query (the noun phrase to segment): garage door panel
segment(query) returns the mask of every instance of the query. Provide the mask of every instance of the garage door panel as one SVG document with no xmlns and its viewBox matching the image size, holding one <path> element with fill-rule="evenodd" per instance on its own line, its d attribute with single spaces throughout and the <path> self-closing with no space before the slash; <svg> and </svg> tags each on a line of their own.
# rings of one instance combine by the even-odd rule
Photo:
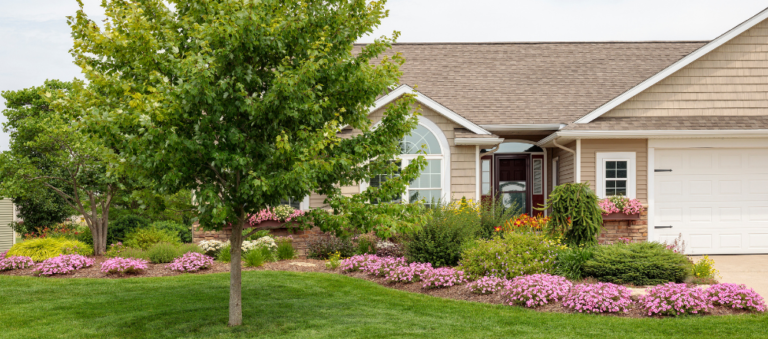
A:
<svg viewBox="0 0 768 339">
<path fill-rule="evenodd" d="M 655 172 L 654 177 L 654 226 L 673 226 L 668 229 L 653 229 L 655 240 L 669 243 L 681 234 L 687 245 L 687 252 L 695 254 L 758 253 L 768 253 L 768 149 L 691 149 L 669 150 L 655 150 L 655 169 L 670 169 L 672 172 Z"/>
</svg>

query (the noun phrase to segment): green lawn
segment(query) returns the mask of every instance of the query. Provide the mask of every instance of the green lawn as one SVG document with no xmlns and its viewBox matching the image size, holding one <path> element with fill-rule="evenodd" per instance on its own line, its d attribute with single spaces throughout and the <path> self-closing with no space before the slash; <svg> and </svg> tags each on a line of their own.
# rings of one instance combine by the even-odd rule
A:
<svg viewBox="0 0 768 339">
<path fill-rule="evenodd" d="M 577 337 L 590 338 L 643 338 L 647 337 L 708 338 L 766 337 L 768 333 L 768 316 L 686 317 L 675 319 L 628 319 L 600 316 L 540 313 L 520 308 L 447 300 L 389 289 L 369 282 L 333 274 L 250 271 L 243 274 L 244 327 L 227 328 L 228 274 L 193 275 L 159 278 L 141 278 L 114 280 L 100 279 L 55 279 L 0 276 L 0 338 L 92 337 L 141 338 L 213 337 L 220 338 L 271 337 L 304 338 L 310 337 L 339 338 L 359 337 L 366 338 L 499 338 L 522 337 L 559 338 Z"/>
</svg>

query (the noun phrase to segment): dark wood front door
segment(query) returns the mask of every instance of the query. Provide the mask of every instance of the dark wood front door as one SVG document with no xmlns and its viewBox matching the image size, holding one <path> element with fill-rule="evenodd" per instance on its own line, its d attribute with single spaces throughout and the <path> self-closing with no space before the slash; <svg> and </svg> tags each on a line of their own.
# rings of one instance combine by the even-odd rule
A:
<svg viewBox="0 0 768 339">
<path fill-rule="evenodd" d="M 530 188 L 529 179 L 529 155 L 496 155 L 496 166 L 498 175 L 496 176 L 495 185 L 496 191 L 503 204 L 507 207 L 515 207 L 524 213 L 530 213 L 529 198 L 529 192 Z"/>
</svg>

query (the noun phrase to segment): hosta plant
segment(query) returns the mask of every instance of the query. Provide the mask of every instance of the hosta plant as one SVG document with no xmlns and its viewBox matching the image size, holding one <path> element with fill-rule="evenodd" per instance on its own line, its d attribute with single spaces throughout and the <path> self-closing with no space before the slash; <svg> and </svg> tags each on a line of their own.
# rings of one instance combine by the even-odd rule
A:
<svg viewBox="0 0 768 339">
<path fill-rule="evenodd" d="M 81 255 L 72 254 L 70 255 L 62 255 L 53 258 L 47 259 L 35 267 L 34 274 L 38 276 L 51 276 L 57 274 L 67 274 L 76 270 L 77 270 L 94 265 L 94 260 Z"/>
<path fill-rule="evenodd" d="M 468 284 L 467 286 L 473 293 L 480 294 L 492 294 L 505 288 L 511 285 L 511 281 L 504 278 L 500 278 L 492 276 L 486 276 L 479 279 Z"/>
<path fill-rule="evenodd" d="M 563 302 L 563 306 L 577 312 L 592 313 L 616 313 L 620 312 L 627 313 L 632 305 L 631 291 L 626 287 L 610 283 L 598 283 L 594 284 L 586 284 L 576 285 L 572 287 L 570 292 Z"/>
<path fill-rule="evenodd" d="M 685 314 L 697 314 L 712 309 L 712 302 L 709 298 L 707 292 L 702 289 L 693 287 L 689 287 L 685 284 L 669 283 L 655 286 L 646 290 L 647 294 L 643 295 L 639 298 L 639 305 L 649 316 L 658 315 L 671 315 L 675 316 Z"/>
<path fill-rule="evenodd" d="M 720 305 L 736 309 L 741 309 L 753 311 L 764 312 L 766 308 L 765 302 L 762 296 L 761 296 L 752 289 L 742 284 L 722 283 L 710 286 L 706 291 L 709 299 L 714 305 Z"/>
<path fill-rule="evenodd" d="M 385 277 L 387 282 L 392 283 L 409 283 L 421 281 L 423 276 L 434 269 L 430 263 L 412 263 L 406 266 L 400 266 L 389 272 Z"/>
<path fill-rule="evenodd" d="M 104 261 L 101 265 L 101 272 L 111 274 L 129 274 L 138 273 L 148 268 L 148 261 L 142 259 L 130 258 L 126 258 L 116 257 Z"/>
<path fill-rule="evenodd" d="M 213 258 L 203 254 L 193 252 L 189 252 L 176 259 L 172 263 L 167 265 L 166 267 L 174 271 L 185 272 L 193 272 L 209 268 L 213 265 L 214 261 Z"/>
<path fill-rule="evenodd" d="M 448 267 L 441 267 L 440 268 L 436 268 L 424 272 L 420 277 L 422 283 L 422 287 L 427 288 L 432 288 L 449 287 L 461 284 L 467 281 L 463 271 Z"/>
<path fill-rule="evenodd" d="M 563 300 L 568 294 L 573 284 L 564 277 L 545 274 L 533 274 L 535 275 L 520 276 L 513 279 L 509 286 L 501 292 L 504 302 L 509 305 L 521 305 L 532 308 L 545 305 L 551 302 L 555 302 Z"/>
<path fill-rule="evenodd" d="M 13 256 L 9 257 L 0 259 L 0 271 L 3 271 L 28 268 L 34 266 L 34 261 L 30 257 L 22 256 Z"/>
</svg>

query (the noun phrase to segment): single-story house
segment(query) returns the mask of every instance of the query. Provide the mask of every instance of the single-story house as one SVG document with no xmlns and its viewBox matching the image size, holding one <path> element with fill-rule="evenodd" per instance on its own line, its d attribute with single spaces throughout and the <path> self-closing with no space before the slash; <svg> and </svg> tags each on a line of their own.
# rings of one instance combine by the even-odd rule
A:
<svg viewBox="0 0 768 339">
<path fill-rule="evenodd" d="M 0 199 L 0 252 L 4 252 L 10 249 L 15 243 L 16 238 L 13 229 L 9 226 L 11 222 L 16 220 L 15 208 L 11 200 L 6 198 L 7 199 Z"/>
<path fill-rule="evenodd" d="M 768 253 L 768 20 L 767 9 L 711 41 L 485 43 L 399 43 L 392 48 L 406 58 L 400 86 L 378 99 L 370 114 L 371 120 L 380 120 L 386 105 L 407 92 L 415 92 L 422 111 L 418 128 L 405 141 L 406 145 L 427 145 L 429 166 L 402 199 L 437 198 L 452 199 L 500 196 L 516 201 L 527 213 L 544 202 L 554 185 L 572 182 L 588 182 L 599 197 L 622 195 L 640 200 L 648 208 L 639 221 L 606 222 L 603 240 L 627 237 L 638 240 L 669 241 L 681 234 L 689 253 Z M 323 196 L 313 195 L 295 205 L 299 208 L 315 208 L 323 206 Z M 358 192 L 374 182 L 344 188 L 346 193 Z M 415 153 L 407 150 L 401 157 L 405 165 Z"/>
</svg>

